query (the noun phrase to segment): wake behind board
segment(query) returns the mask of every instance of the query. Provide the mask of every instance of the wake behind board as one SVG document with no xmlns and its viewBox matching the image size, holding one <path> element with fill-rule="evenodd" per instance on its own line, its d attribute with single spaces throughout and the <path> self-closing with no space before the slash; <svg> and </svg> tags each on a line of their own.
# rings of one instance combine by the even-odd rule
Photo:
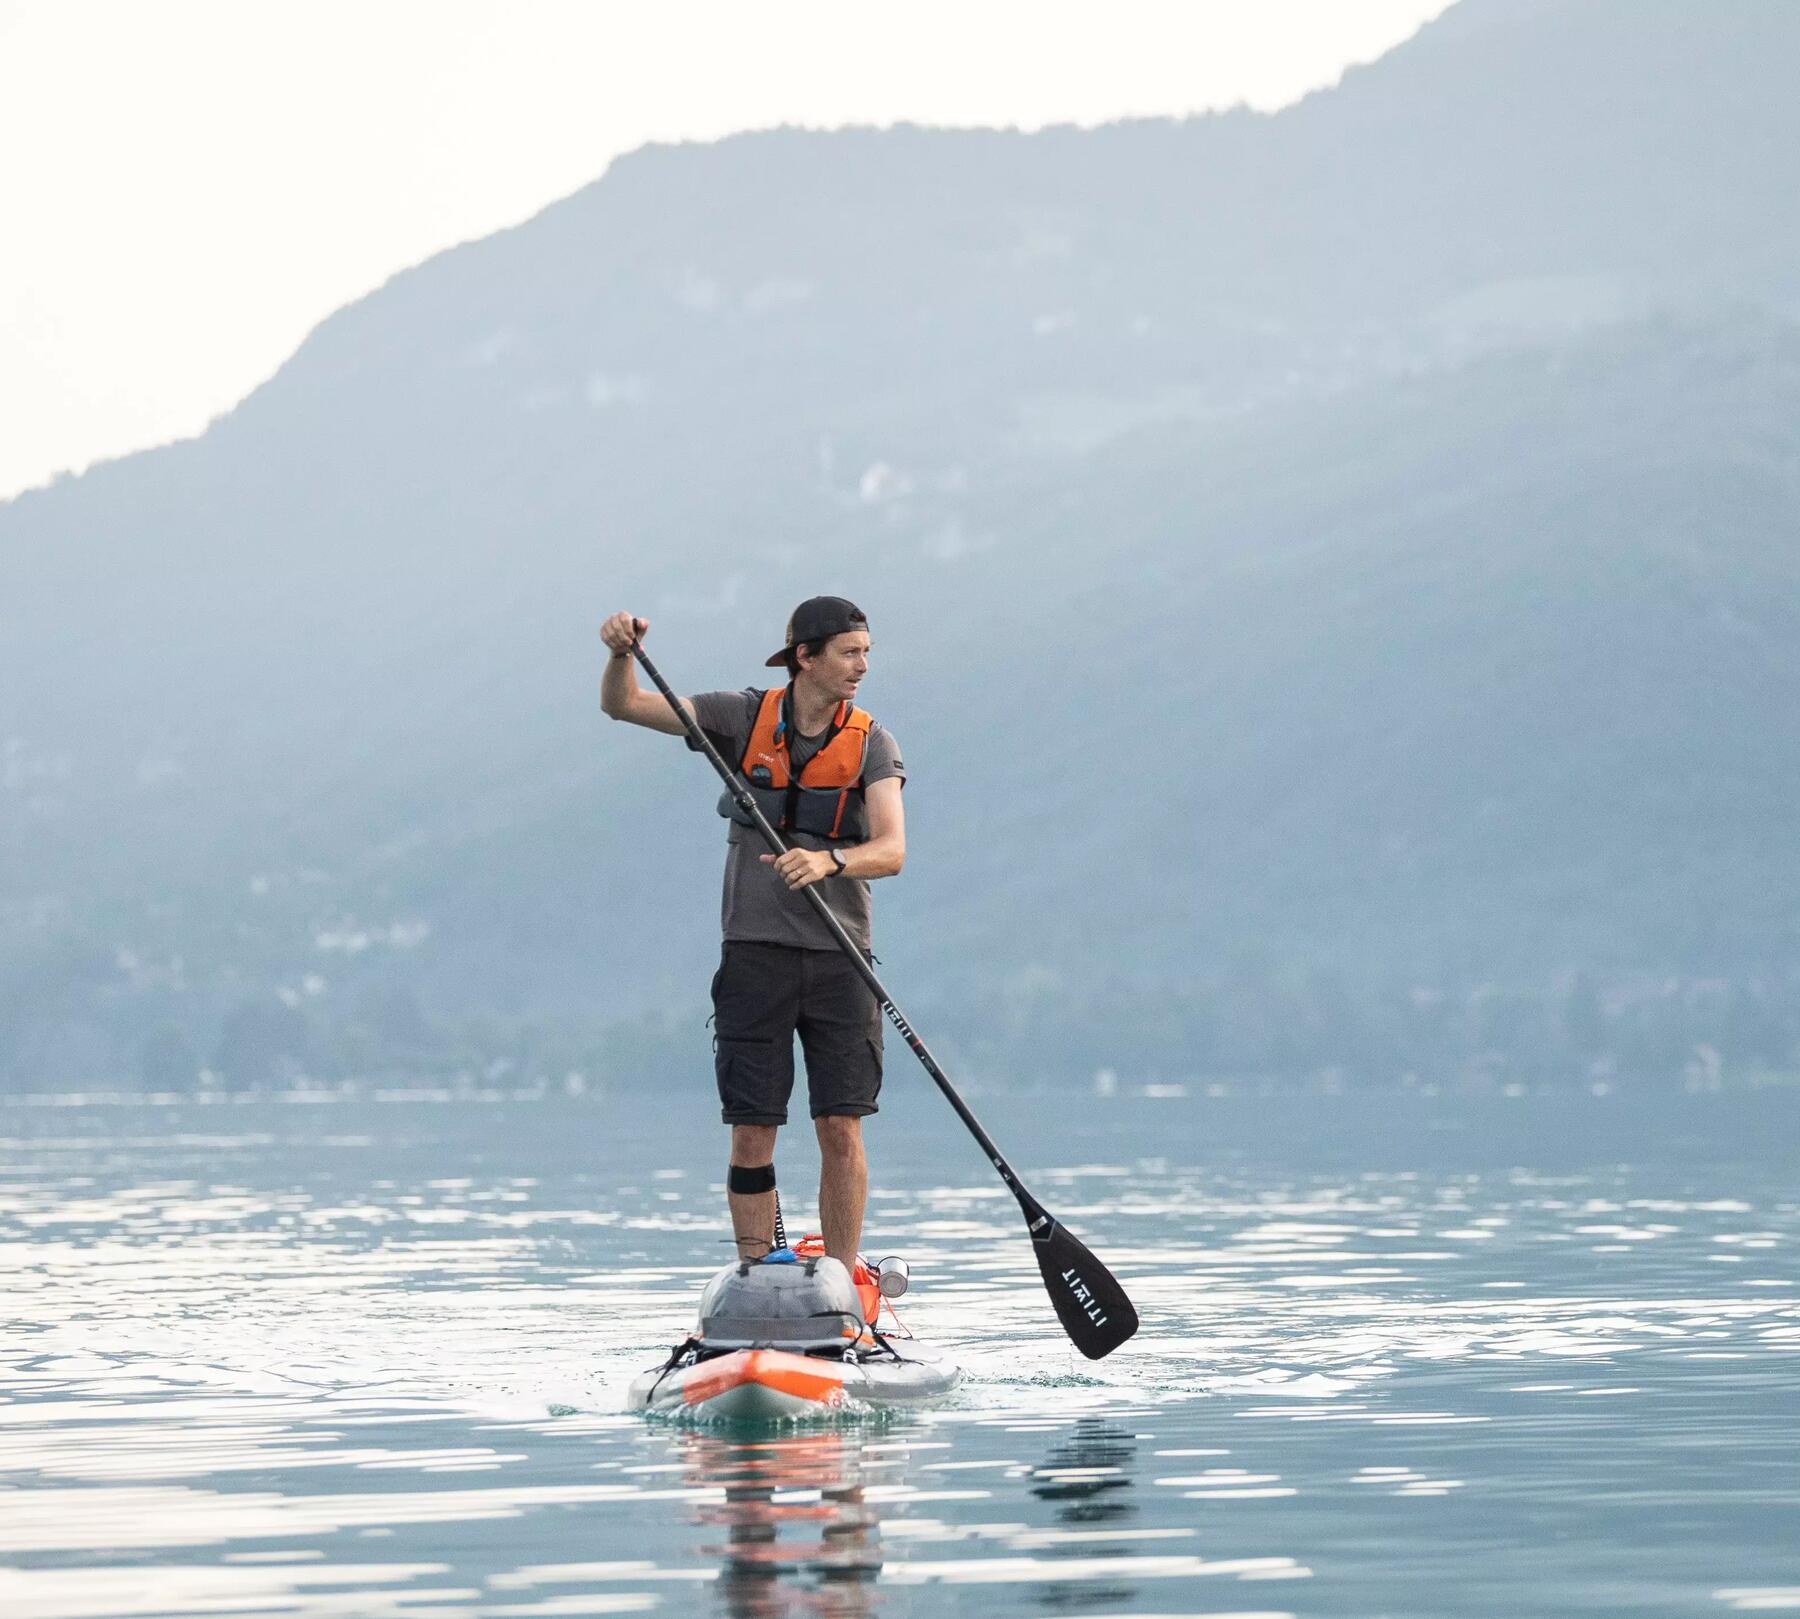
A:
<svg viewBox="0 0 1800 1619">
<path fill-rule="evenodd" d="M 694 1421 L 750 1423 L 825 1420 L 844 1415 L 924 1404 L 952 1390 L 961 1371 L 946 1355 L 881 1329 L 877 1321 L 884 1298 L 905 1288 L 905 1265 L 891 1259 L 878 1268 L 859 1260 L 855 1280 L 840 1262 L 823 1255 L 809 1238 L 796 1252 L 781 1248 L 759 1262 L 739 1262 L 720 1271 L 703 1291 L 697 1328 L 664 1362 L 641 1373 L 628 1389 L 627 1408 Z"/>
</svg>

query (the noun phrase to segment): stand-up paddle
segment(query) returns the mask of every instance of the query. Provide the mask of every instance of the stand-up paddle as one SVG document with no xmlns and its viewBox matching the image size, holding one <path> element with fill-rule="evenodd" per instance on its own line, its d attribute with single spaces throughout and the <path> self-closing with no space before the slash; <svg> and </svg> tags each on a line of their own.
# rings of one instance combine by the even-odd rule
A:
<svg viewBox="0 0 1800 1619">
<path fill-rule="evenodd" d="M 882 1008 L 1015 1196 L 1025 1217 L 1042 1276 L 1059 1321 L 1076 1347 L 1089 1359 L 1100 1359 L 1130 1338 L 1139 1327 L 1137 1312 L 1119 1282 L 1089 1249 L 1054 1219 L 1025 1187 L 886 990 L 870 964 L 819 893 L 811 885 L 801 891 L 878 1000 Z M 673 710 L 694 749 L 704 753 L 740 811 L 778 856 L 789 848 L 741 779 L 733 771 L 662 676 L 639 642 L 631 646 L 636 660 Z"/>
</svg>

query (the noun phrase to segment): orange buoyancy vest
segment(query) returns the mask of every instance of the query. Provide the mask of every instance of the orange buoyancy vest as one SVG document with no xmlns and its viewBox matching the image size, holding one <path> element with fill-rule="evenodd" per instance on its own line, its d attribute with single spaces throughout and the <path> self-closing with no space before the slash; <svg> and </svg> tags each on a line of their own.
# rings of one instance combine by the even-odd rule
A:
<svg viewBox="0 0 1800 1619">
<path fill-rule="evenodd" d="M 846 701 L 839 704 L 822 742 L 795 777 L 790 774 L 788 687 L 765 690 L 738 770 L 761 810 L 778 830 L 803 832 L 838 841 L 863 841 L 868 835 L 862 778 L 872 718 Z M 751 824 L 726 793 L 720 800 L 719 813 L 743 824 Z"/>
</svg>

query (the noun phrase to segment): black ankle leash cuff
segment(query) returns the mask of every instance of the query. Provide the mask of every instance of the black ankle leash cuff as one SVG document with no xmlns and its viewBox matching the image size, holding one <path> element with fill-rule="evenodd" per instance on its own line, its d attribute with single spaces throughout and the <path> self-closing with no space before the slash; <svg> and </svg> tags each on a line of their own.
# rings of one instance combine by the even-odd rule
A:
<svg viewBox="0 0 1800 1619">
<path fill-rule="evenodd" d="M 731 1164 L 728 1172 L 727 1187 L 730 1192 L 741 1194 L 760 1194 L 774 1191 L 776 1187 L 776 1178 L 773 1165 L 749 1167 Z"/>
</svg>

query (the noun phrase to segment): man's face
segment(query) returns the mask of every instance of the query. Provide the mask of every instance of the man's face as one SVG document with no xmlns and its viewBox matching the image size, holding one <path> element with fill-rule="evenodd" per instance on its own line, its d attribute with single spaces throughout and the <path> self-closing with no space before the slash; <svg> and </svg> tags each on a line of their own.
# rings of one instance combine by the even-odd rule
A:
<svg viewBox="0 0 1800 1619">
<path fill-rule="evenodd" d="M 871 642 L 867 631 L 859 630 L 834 635 L 815 658 L 808 658 L 803 650 L 797 654 L 801 664 L 801 676 L 834 701 L 854 698 L 858 685 L 868 671 Z"/>
</svg>

